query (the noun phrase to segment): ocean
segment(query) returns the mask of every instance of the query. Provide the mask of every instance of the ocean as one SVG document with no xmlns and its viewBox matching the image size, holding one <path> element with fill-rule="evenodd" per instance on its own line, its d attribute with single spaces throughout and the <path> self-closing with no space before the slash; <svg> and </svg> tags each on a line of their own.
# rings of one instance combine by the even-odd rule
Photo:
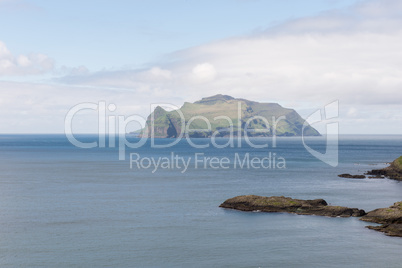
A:
<svg viewBox="0 0 402 268">
<path fill-rule="evenodd" d="M 402 199 L 402 183 L 387 179 L 347 179 L 336 176 L 342 173 L 361 174 L 368 170 L 385 167 L 387 163 L 402 155 L 402 136 L 345 135 L 339 139 L 339 165 L 333 167 L 317 159 L 306 150 L 299 137 L 278 137 L 275 146 L 270 138 L 252 138 L 253 144 L 268 144 L 267 148 L 255 148 L 243 140 L 236 142 L 233 147 L 215 148 L 209 139 L 197 139 L 192 142 L 207 148 L 196 148 L 183 139 L 173 146 L 165 148 L 152 148 L 150 141 L 138 148 L 126 148 L 125 160 L 119 160 L 119 147 L 111 147 L 84 149 L 75 147 L 62 135 L 0 135 L 0 267 L 401 267 L 402 238 L 393 238 L 364 227 L 370 224 L 355 218 L 335 218 L 274 213 L 243 212 L 218 208 L 226 199 L 239 195 L 251 194 L 267 196 L 277 195 L 303 199 L 323 198 L 332 205 L 355 207 L 369 211 L 376 208 L 387 207 Z M 311 137 L 306 142 L 315 150 L 325 153 L 325 140 L 321 137 Z M 83 142 L 96 141 L 97 135 L 81 135 L 76 138 Z M 172 139 L 162 139 L 155 142 L 160 145 L 171 143 Z M 217 141 L 222 147 L 229 140 L 222 138 Z M 130 142 L 136 142 L 139 138 L 131 137 Z"/>
</svg>

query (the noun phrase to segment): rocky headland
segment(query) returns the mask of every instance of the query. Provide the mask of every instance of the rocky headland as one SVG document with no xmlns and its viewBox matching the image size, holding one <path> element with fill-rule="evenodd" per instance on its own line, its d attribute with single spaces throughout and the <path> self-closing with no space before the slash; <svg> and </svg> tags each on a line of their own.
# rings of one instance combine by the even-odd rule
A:
<svg viewBox="0 0 402 268">
<path fill-rule="evenodd" d="M 363 175 L 352 175 L 347 173 L 343 174 L 339 174 L 338 177 L 354 179 L 363 179 L 367 178 L 372 179 L 382 179 L 387 178 L 395 180 L 402 181 L 402 156 L 400 156 L 400 157 L 394 160 L 388 167 L 381 169 L 374 169 L 370 171 L 368 171 Z"/>
<path fill-rule="evenodd" d="M 370 171 L 367 172 L 366 175 L 371 175 L 379 177 L 384 176 L 394 180 L 402 181 L 402 156 L 400 156 L 400 157 L 394 160 L 388 167 L 381 169 L 374 169 Z"/>
<path fill-rule="evenodd" d="M 243 195 L 228 199 L 221 204 L 220 207 L 228 209 L 233 209 L 243 211 L 268 212 L 275 212 L 290 213 L 302 215 L 312 215 L 332 217 L 360 217 L 362 221 L 377 223 L 382 224 L 381 226 L 366 226 L 367 228 L 382 232 L 389 236 L 395 236 L 402 237 L 402 201 L 396 203 L 388 208 L 382 208 L 376 209 L 367 213 L 362 209 L 339 206 L 330 206 L 324 199 L 304 200 L 281 196 L 274 196 L 268 197 L 253 195 Z"/>
<path fill-rule="evenodd" d="M 389 236 L 393 236 L 402 237 L 402 201 L 396 203 L 388 208 L 382 208 L 376 209 L 367 213 L 363 210 L 356 208 L 351 208 L 339 206 L 330 206 L 324 199 L 304 200 L 281 196 L 276 196 L 266 197 L 254 195 L 243 195 L 228 199 L 221 204 L 220 207 L 230 209 L 245 211 L 274 212 L 283 212 L 304 215 L 313 215 L 335 217 L 361 217 L 361 221 L 371 222 L 381 224 L 380 226 L 366 226 L 367 228 L 382 232 Z M 387 177 L 395 180 L 402 181 L 402 156 L 392 162 L 388 167 L 381 169 L 375 169 L 366 173 L 365 175 L 352 175 L 347 173 L 338 175 L 339 177 L 355 179 L 365 179 L 367 174 L 369 178 L 382 178 Z"/>
<path fill-rule="evenodd" d="M 314 215 L 334 217 L 359 217 L 366 214 L 364 210 L 339 206 L 329 206 L 325 200 L 321 199 L 309 200 L 293 199 L 289 197 L 277 196 L 266 197 L 254 195 L 245 195 L 239 196 L 227 200 L 219 206 L 223 208 L 234 209 L 244 211 L 278 212 L 282 212 L 293 213 L 301 215 Z"/>
<path fill-rule="evenodd" d="M 381 226 L 367 226 L 367 228 L 383 232 L 390 236 L 395 236 L 402 237 L 402 200 L 401 202 L 397 202 L 393 205 L 388 208 L 380 208 L 369 212 L 360 219 L 363 221 L 372 222 L 382 224 Z"/>
</svg>

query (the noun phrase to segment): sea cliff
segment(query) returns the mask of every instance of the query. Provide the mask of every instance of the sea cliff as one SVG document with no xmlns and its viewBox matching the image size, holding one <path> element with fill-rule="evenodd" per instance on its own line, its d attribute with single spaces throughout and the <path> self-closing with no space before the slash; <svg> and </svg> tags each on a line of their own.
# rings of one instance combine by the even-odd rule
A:
<svg viewBox="0 0 402 268">
<path fill-rule="evenodd" d="M 276 103 L 262 103 L 219 94 L 211 97 L 204 98 L 193 103 L 186 102 L 179 110 L 168 111 L 159 106 L 147 117 L 147 126 L 140 134 L 140 136 L 160 138 L 175 138 L 185 135 L 196 138 L 209 137 L 218 137 L 241 136 L 255 137 L 280 136 L 320 136 L 319 132 L 308 124 L 295 110 L 286 108 Z"/>
</svg>

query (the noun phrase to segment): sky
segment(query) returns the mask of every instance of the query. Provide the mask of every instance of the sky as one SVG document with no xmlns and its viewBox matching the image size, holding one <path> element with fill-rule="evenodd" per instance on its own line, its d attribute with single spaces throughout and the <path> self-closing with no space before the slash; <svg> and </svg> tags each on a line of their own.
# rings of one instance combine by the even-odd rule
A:
<svg viewBox="0 0 402 268">
<path fill-rule="evenodd" d="M 197 1 L 193 0 L 99 1 L 0 0 L 0 113 L 0 133 L 63 133 L 66 115 L 74 106 L 84 103 L 100 103 L 113 104 L 117 109 L 107 110 L 107 116 L 135 116 L 146 118 L 154 104 L 169 104 L 179 107 L 185 102 L 193 102 L 204 97 L 221 94 L 263 102 L 275 102 L 297 111 L 304 117 L 335 101 L 339 101 L 339 126 L 341 134 L 402 134 L 402 0 L 289 0 L 285 1 L 267 0 L 241 0 Z M 78 133 L 92 133 L 98 130 L 97 111 L 86 110 L 78 112 L 73 121 L 73 130 Z M 138 129 L 141 124 L 131 123 L 126 130 Z"/>
</svg>

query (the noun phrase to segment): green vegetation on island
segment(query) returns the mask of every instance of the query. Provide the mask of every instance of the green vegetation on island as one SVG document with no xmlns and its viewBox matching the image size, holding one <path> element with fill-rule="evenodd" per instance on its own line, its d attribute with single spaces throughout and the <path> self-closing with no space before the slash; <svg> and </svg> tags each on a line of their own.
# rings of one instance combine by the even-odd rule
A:
<svg viewBox="0 0 402 268">
<path fill-rule="evenodd" d="M 304 128 L 305 121 L 295 110 L 285 108 L 276 103 L 261 103 L 244 99 L 236 99 L 230 96 L 220 94 L 210 97 L 204 98 L 193 103 L 186 102 L 179 110 L 167 111 L 159 106 L 148 116 L 147 123 L 147 128 L 142 131 L 142 136 L 162 138 L 175 138 L 181 135 L 187 135 L 191 137 L 226 137 L 231 135 L 236 136 L 245 136 L 245 132 L 248 137 L 260 137 L 277 135 L 278 136 L 320 136 L 318 131 L 306 123 Z"/>
<path fill-rule="evenodd" d="M 400 172 L 402 172 L 402 156 L 400 156 L 400 157 L 395 160 L 394 160 L 393 164 L 395 169 L 399 171 Z"/>
</svg>

